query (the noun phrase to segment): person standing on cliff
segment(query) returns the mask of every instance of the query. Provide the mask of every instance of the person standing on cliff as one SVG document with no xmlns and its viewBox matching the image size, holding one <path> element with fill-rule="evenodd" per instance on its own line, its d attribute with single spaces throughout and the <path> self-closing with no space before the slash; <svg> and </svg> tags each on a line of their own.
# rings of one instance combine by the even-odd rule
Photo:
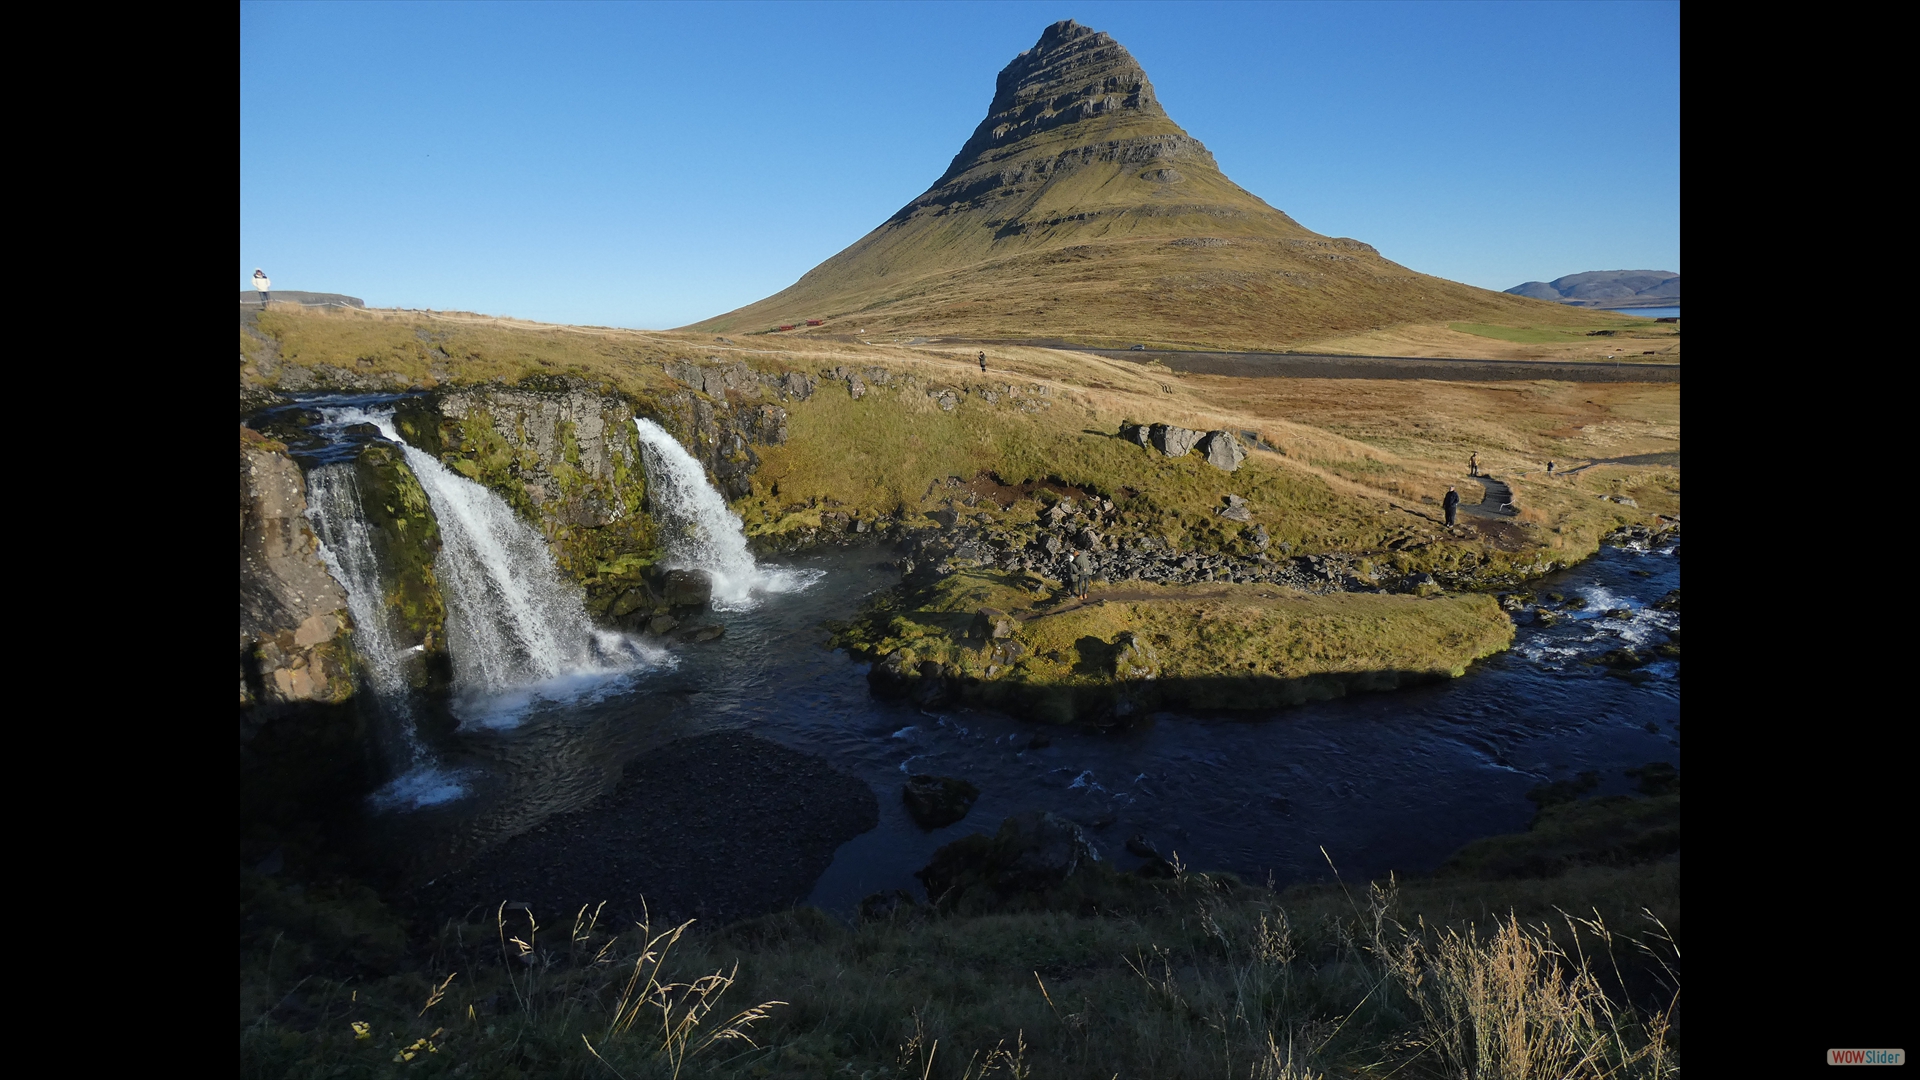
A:
<svg viewBox="0 0 1920 1080">
<path fill-rule="evenodd" d="M 1088 596 L 1094 571 L 1092 559 L 1086 551 L 1081 551 L 1072 559 L 1072 592 L 1075 597 L 1083 599 Z"/>
<path fill-rule="evenodd" d="M 1470 477 L 1478 477 L 1477 452 L 1470 453 L 1469 465 Z"/>
<path fill-rule="evenodd" d="M 1546 463 L 1546 472 L 1549 477 L 1552 477 L 1554 473 L 1554 462 L 1550 461 Z"/>
<path fill-rule="evenodd" d="M 1456 525 L 1456 515 L 1460 500 L 1455 488 L 1450 487 L 1443 501 L 1443 508 L 1447 527 L 1452 528 Z"/>
<path fill-rule="evenodd" d="M 260 267 L 253 270 L 252 282 L 260 299 L 263 310 L 269 301 L 270 280 Z"/>
<path fill-rule="evenodd" d="M 987 373 L 986 355 L 983 351 L 979 353 L 978 360 L 979 366 L 983 374 Z"/>
</svg>

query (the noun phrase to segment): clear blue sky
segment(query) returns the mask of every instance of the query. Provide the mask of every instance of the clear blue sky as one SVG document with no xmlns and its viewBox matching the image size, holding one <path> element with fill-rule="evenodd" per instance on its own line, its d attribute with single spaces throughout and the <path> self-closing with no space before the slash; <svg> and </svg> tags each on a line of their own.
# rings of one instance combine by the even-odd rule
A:
<svg viewBox="0 0 1920 1080">
<path fill-rule="evenodd" d="M 1319 233 L 1362 239 L 1409 268 L 1493 289 L 1594 269 L 1679 269 L 1679 4 L 1670 2 L 1498 3 L 302 3 L 279 0 L 240 5 L 240 270 L 264 267 L 278 288 L 347 292 L 378 306 L 454 308 L 554 321 L 654 328 L 682 325 L 769 296 L 868 231 L 935 181 L 985 113 L 998 71 L 1062 17 L 1111 33 L 1141 61 L 1171 117 L 1208 146 L 1230 178 Z"/>
</svg>

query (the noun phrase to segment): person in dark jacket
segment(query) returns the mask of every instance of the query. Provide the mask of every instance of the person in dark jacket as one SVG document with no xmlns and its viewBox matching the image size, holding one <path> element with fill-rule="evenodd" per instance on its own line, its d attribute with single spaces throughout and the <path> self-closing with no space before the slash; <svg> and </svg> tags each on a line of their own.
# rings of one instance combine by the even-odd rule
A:
<svg viewBox="0 0 1920 1080">
<path fill-rule="evenodd" d="M 1470 476 L 1476 477 L 1479 476 L 1477 458 L 1477 452 L 1470 453 L 1469 466 Z"/>
<path fill-rule="evenodd" d="M 980 352 L 978 358 L 978 363 L 983 374 L 987 373 L 987 369 L 986 356 L 984 352 Z"/>
<path fill-rule="evenodd" d="M 1087 552 L 1083 551 L 1075 555 L 1072 561 L 1072 594 L 1078 598 L 1086 598 L 1089 592 L 1094 572 L 1093 561 Z"/>
<path fill-rule="evenodd" d="M 1450 529 L 1455 526 L 1457 509 L 1461 500 L 1455 488 L 1451 487 L 1443 500 L 1443 508 L 1447 525 Z"/>
</svg>

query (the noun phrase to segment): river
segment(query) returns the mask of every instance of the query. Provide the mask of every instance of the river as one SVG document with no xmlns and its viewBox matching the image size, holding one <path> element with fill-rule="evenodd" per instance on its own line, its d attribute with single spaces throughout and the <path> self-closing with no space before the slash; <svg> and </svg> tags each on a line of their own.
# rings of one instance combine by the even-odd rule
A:
<svg viewBox="0 0 1920 1080">
<path fill-rule="evenodd" d="M 1283 886 L 1340 874 L 1357 879 L 1430 872 L 1468 840 L 1525 829 L 1533 811 L 1528 789 L 1595 770 L 1601 795 L 1633 789 L 1625 769 L 1660 761 L 1679 766 L 1679 662 L 1664 660 L 1627 674 L 1594 663 L 1612 648 L 1657 645 L 1680 618 L 1651 604 L 1680 584 L 1678 547 L 1606 548 L 1582 564 L 1538 581 L 1533 591 L 1585 599 L 1553 626 L 1522 625 L 1511 648 L 1445 683 L 1248 714 L 1155 713 L 1120 731 L 1052 728 L 969 707 L 930 711 L 870 695 L 865 667 L 831 646 L 825 622 L 848 619 L 900 577 L 886 548 L 831 549 L 805 557 L 745 566 L 759 587 L 697 620 L 725 624 L 718 641 L 665 644 L 575 627 L 583 662 L 552 664 L 561 677 L 432 710 L 374 709 L 374 723 L 418 725 L 385 743 L 412 747 L 370 803 L 365 832 L 379 858 L 406 880 L 424 882 L 561 812 L 585 807 L 618 784 L 628 764 L 681 737 L 735 729 L 814 755 L 866 783 L 879 798 L 879 825 L 843 844 L 812 890 L 810 902 L 843 913 L 877 890 L 921 891 L 912 875 L 943 844 L 1025 810 L 1053 810 L 1082 823 L 1101 850 L 1127 864 L 1123 842 L 1136 833 L 1187 865 Z M 309 401 L 332 417 L 294 450 L 312 469 L 316 499 L 326 487 L 319 473 L 377 434 L 374 425 L 353 426 L 393 397 Z M 982 794 L 963 821 L 929 833 L 912 823 L 899 796 L 904 779 L 919 772 L 965 778 Z M 499 500 L 410 450 L 454 551 L 463 529 L 451 500 Z M 548 605 L 574 612 L 542 619 L 560 629 L 584 619 L 555 578 Z M 497 521 L 486 527 L 511 540 L 525 525 Z M 649 470 L 665 476 L 672 462 L 649 459 Z"/>
<path fill-rule="evenodd" d="M 1624 769 L 1659 760 L 1679 765 L 1679 664 L 1663 660 L 1628 680 L 1587 662 L 1622 644 L 1655 644 L 1679 618 L 1647 606 L 1679 583 L 1678 553 L 1605 548 L 1587 563 L 1539 581 L 1538 590 L 1586 597 L 1588 607 L 1552 628 L 1521 627 L 1513 648 L 1444 684 L 1250 714 L 1159 713 L 1118 733 L 1049 728 L 966 707 L 930 712 L 870 695 L 863 666 L 829 647 L 823 620 L 849 618 L 872 593 L 898 582 L 883 549 L 836 551 L 791 561 L 791 568 L 821 575 L 805 592 L 773 596 L 753 610 L 725 614 L 726 635 L 716 642 L 673 646 L 676 665 L 608 685 L 581 700 L 534 702 L 513 725 L 466 725 L 436 740 L 442 761 L 468 779 L 468 798 L 386 817 L 396 838 L 407 837 L 423 873 L 560 811 L 581 806 L 617 782 L 624 763 L 676 737 L 737 728 L 829 760 L 868 783 L 880 798 L 880 826 L 844 844 L 809 899 L 824 909 L 846 911 L 871 892 L 897 888 L 920 894 L 912 875 L 940 845 L 1026 809 L 1054 810 L 1080 821 L 1109 855 L 1136 832 L 1195 868 L 1222 869 L 1280 885 L 1329 877 L 1329 862 L 1352 878 L 1428 872 L 1469 839 L 1525 829 L 1533 809 L 1525 793 L 1537 784 L 1594 769 L 1603 777 L 1596 795 L 1632 790 Z M 960 776 L 983 792 L 965 821 L 924 832 L 909 819 L 898 792 L 909 771 Z"/>
</svg>

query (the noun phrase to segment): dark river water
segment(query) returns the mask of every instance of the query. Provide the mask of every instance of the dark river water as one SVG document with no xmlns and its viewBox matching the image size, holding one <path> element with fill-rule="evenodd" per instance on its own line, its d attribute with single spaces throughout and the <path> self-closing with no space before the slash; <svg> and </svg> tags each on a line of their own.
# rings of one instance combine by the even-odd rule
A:
<svg viewBox="0 0 1920 1080">
<path fill-rule="evenodd" d="M 626 763 L 675 737 L 738 728 L 827 759 L 870 784 L 879 799 L 879 827 L 844 844 L 809 900 L 843 912 L 874 891 L 897 888 L 923 895 L 912 875 L 940 845 L 973 831 L 992 831 L 1005 815 L 1036 809 L 1054 810 L 1081 822 L 1105 855 L 1119 855 L 1124 840 L 1137 832 L 1195 869 L 1226 870 L 1278 886 L 1330 877 L 1328 859 L 1347 878 L 1428 872 L 1469 839 L 1525 829 L 1534 809 L 1524 793 L 1542 782 L 1596 769 L 1603 794 L 1633 789 L 1622 770 L 1660 760 L 1679 766 L 1678 662 L 1662 661 L 1626 679 L 1588 661 L 1623 645 L 1660 643 L 1679 617 L 1647 606 L 1680 583 L 1677 552 L 1605 548 L 1585 564 L 1540 581 L 1535 591 L 1586 597 L 1587 607 L 1553 628 L 1521 627 L 1513 648 L 1445 684 L 1251 714 L 1156 713 L 1128 731 L 1100 732 L 1049 728 L 966 707 L 931 712 L 870 696 L 863 666 L 828 648 L 823 620 L 850 618 L 871 594 L 898 582 L 884 549 L 832 552 L 787 562 L 822 575 L 803 592 L 768 596 L 756 610 L 718 614 L 727 634 L 713 643 L 672 646 L 674 666 L 616 679 L 566 703 L 536 703 L 512 726 L 462 728 L 434 739 L 443 768 L 467 793 L 440 805 L 376 813 L 372 827 L 426 876 L 553 813 L 582 805 L 617 782 Z M 983 791 L 969 816 L 955 826 L 924 833 L 907 816 L 899 790 L 909 771 L 963 777 Z"/>
</svg>

